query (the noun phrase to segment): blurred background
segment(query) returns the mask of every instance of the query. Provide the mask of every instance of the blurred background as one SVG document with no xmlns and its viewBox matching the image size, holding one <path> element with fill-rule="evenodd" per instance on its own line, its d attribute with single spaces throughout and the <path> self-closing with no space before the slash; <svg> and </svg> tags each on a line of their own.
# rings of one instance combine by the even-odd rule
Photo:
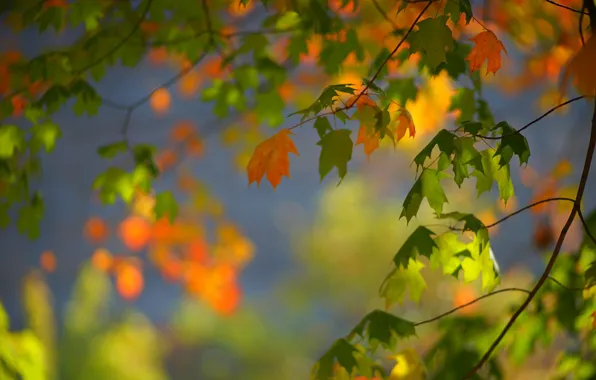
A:
<svg viewBox="0 0 596 380">
<path fill-rule="evenodd" d="M 131 169 L 133 162 L 122 155 L 110 161 L 99 157 L 95 149 L 118 139 L 125 112 L 104 105 L 95 117 L 75 117 L 68 107 L 53 118 L 64 130 L 54 152 L 43 157 L 43 176 L 38 185 L 45 199 L 46 208 L 39 239 L 31 241 L 18 233 L 14 224 L 0 232 L 0 299 L 14 332 L 31 325 L 46 348 L 60 379 L 305 379 L 317 357 L 338 337 L 345 334 L 370 310 L 384 306 L 377 292 L 393 256 L 416 224 L 431 221 L 430 208 L 409 226 L 399 217 L 401 205 L 414 180 L 413 157 L 439 129 L 454 126 L 449 98 L 458 85 L 443 75 L 422 80 L 418 99 L 407 104 L 417 127 L 417 138 L 404 140 L 395 150 L 387 144 L 368 158 L 357 145 L 346 179 L 338 187 L 335 175 L 319 182 L 317 133 L 308 123 L 295 131 L 294 139 L 301 157 L 291 156 L 291 179 L 284 179 L 275 191 L 267 184 L 247 186 L 245 167 L 255 146 L 274 131 L 256 120 L 255 112 L 235 113 L 223 119 L 214 116 L 211 104 L 198 101 L 198 94 L 214 80 L 225 75 L 215 55 L 170 89 L 166 98 L 155 98 L 134 112 L 128 132 L 131 142 L 156 144 L 163 174 L 156 183 L 156 190 L 174 189 L 181 214 L 174 226 L 150 220 L 151 195 L 138 194 L 132 207 L 102 204 L 91 188 L 95 177 L 112 164 Z M 532 154 L 529 166 L 511 170 L 517 195 L 504 206 L 494 192 L 476 199 L 474 184 L 450 189 L 448 210 L 474 211 L 487 224 L 545 195 L 573 196 L 585 150 L 592 106 L 581 100 L 526 130 Z M 554 105 L 552 94 L 558 79 L 525 58 L 532 42 L 501 37 L 509 53 L 497 78 L 507 78 L 497 83 L 491 74 L 483 78 L 490 82 L 484 93 L 497 121 L 505 120 L 515 127 L 523 126 Z M 491 230 L 491 243 L 503 274 L 502 283 L 529 286 L 534 275 L 542 272 L 551 229 L 559 233 L 561 213 L 525 212 Z M 167 55 L 155 48 L 136 69 L 114 67 L 97 86 L 98 93 L 116 104 L 130 104 L 163 84 L 185 65 L 184 58 Z M 393 310 L 399 315 L 415 321 L 430 317 L 481 295 L 479 283 L 465 284 L 425 268 L 428 287 L 419 306 L 407 302 Z M 352 83 L 363 75 L 347 68 L 338 76 L 327 75 L 313 63 L 317 53 L 316 43 L 280 91 L 287 104 L 286 115 L 317 98 L 323 83 Z M 4 19 L 0 38 L 3 50 L 19 50 L 26 58 L 75 41 L 76 31 L 38 33 L 29 29 L 14 33 Z M 238 30 L 258 28 L 261 9 L 250 2 L 247 8 L 229 5 L 230 27 Z M 493 305 L 520 301 L 520 295 L 504 295 L 478 303 L 471 312 L 494 313 Z M 202 265 L 185 267 L 183 257 L 206 263 L 212 255 L 228 257 L 232 263 L 207 270 Z M 581 241 L 581 230 L 574 226 L 566 247 L 573 251 Z M 512 85 L 522 73 L 535 81 L 516 88 Z M 584 209 L 593 210 L 596 199 L 588 190 Z M 542 357 L 527 367 L 548 370 Z M 295 117 L 283 121 L 281 127 L 289 127 L 298 121 Z M 429 345 L 424 333 L 414 347 Z M 123 265 L 116 276 L 107 268 Z M 521 372 L 508 378 L 525 378 L 529 372 Z M 372 30 L 361 38 L 375 38 Z M 499 19 L 490 24 L 499 29 Z"/>
</svg>

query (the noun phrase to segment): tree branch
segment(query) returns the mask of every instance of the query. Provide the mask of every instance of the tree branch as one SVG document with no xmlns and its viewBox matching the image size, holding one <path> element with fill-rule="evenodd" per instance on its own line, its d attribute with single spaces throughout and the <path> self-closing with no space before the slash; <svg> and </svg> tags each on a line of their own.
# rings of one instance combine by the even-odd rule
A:
<svg viewBox="0 0 596 380">
<path fill-rule="evenodd" d="M 395 30 L 399 29 L 399 27 L 394 20 L 390 19 L 387 13 L 380 5 L 377 0 L 372 0 L 374 6 L 377 10 L 382 16 L 385 20 L 391 24 Z"/>
<path fill-rule="evenodd" d="M 151 7 L 153 0 L 147 0 L 146 6 L 141 16 L 130 32 L 117 44 L 105 54 L 91 63 L 81 68 L 74 71 L 75 74 L 79 74 L 84 72 L 95 66 L 100 63 L 108 57 L 118 51 L 121 47 L 125 45 L 128 41 L 139 29 L 142 23 L 146 18 Z"/>
<path fill-rule="evenodd" d="M 505 288 L 499 290 L 488 293 L 473 300 L 465 304 L 459 306 L 437 316 L 432 318 L 415 323 L 414 324 L 415 327 L 433 322 L 450 315 L 481 300 L 492 296 L 500 293 L 509 292 L 523 292 L 529 295 L 530 291 L 529 290 L 520 288 Z"/>
<path fill-rule="evenodd" d="M 497 136 L 473 135 L 473 136 L 490 140 L 499 140 L 503 138 L 512 136 L 520 133 L 524 130 L 537 123 L 558 109 L 568 105 L 569 104 L 587 97 L 585 96 L 578 96 L 576 97 L 557 105 L 546 112 L 537 118 L 533 120 L 514 132 L 505 135 Z"/>
<path fill-rule="evenodd" d="M 320 117 L 326 117 L 348 109 L 352 108 L 360 98 L 368 89 L 372 83 L 376 80 L 382 69 L 402 45 L 413 30 L 413 29 L 421 17 L 435 0 L 426 0 L 428 3 L 423 9 L 416 18 L 408 30 L 394 49 L 380 66 L 377 71 L 365 87 L 357 96 L 352 103 L 342 107 L 307 118 L 288 128 L 290 131 Z M 413 1 L 406 1 L 410 3 L 421 2 L 421 1 L 415 0 Z"/>
<path fill-rule="evenodd" d="M 589 14 L 585 12 L 585 9 L 579 10 L 556 2 L 551 0 L 545 0 L 546 2 L 556 6 L 559 7 L 563 8 L 576 13 L 580 13 L 588 15 Z"/>
</svg>

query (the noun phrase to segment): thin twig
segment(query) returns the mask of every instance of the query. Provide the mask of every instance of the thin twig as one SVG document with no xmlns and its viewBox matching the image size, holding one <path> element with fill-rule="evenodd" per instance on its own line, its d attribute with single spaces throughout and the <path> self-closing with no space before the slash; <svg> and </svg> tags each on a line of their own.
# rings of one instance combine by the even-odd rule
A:
<svg viewBox="0 0 596 380">
<path fill-rule="evenodd" d="M 591 232 L 587 223 L 581 210 L 578 210 L 578 215 L 588 237 L 592 240 L 592 241 L 596 246 L 596 238 Z"/>
<path fill-rule="evenodd" d="M 527 289 L 511 287 L 513 288 L 506 288 L 491 292 L 477 298 L 465 304 L 459 306 L 432 318 L 415 323 L 414 324 L 415 327 L 433 322 L 450 315 L 481 300 L 492 296 L 500 293 L 509 292 L 522 292 L 528 294 L 531 292 Z"/>
<path fill-rule="evenodd" d="M 105 54 L 91 63 L 81 68 L 74 71 L 75 75 L 76 74 L 82 73 L 97 65 L 116 52 L 123 46 L 127 43 L 130 38 L 138 31 L 141 25 L 146 18 L 152 4 L 153 0 L 147 0 L 146 6 L 141 16 L 133 27 L 131 31 L 117 44 Z"/>
<path fill-rule="evenodd" d="M 393 56 L 399 49 L 411 33 L 418 22 L 423 15 L 425 13 L 435 0 L 430 0 L 427 4 L 422 10 L 416 18 L 408 30 L 404 35 L 400 41 L 393 50 L 386 58 L 384 62 L 382 63 L 373 76 L 368 82 L 364 88 L 352 102 L 349 106 L 350 108 L 356 104 L 360 97 L 364 94 L 377 78 L 381 72 L 383 68 Z M 413 1 L 407 1 L 410 2 L 415 2 Z"/>
<path fill-rule="evenodd" d="M 377 0 L 372 0 L 374 6 L 381 15 L 382 15 L 384 19 L 392 25 L 394 30 L 398 30 L 400 28 L 399 27 L 395 21 L 390 18 L 389 17 L 387 13 L 380 5 Z"/>
<path fill-rule="evenodd" d="M 509 137 L 520 133 L 531 126 L 537 123 L 543 119 L 547 116 L 556 111 L 556 110 L 576 101 L 586 98 L 586 96 L 578 96 L 555 106 L 539 117 L 533 120 L 514 132 L 505 135 L 497 136 L 474 135 L 474 136 L 486 139 L 493 140 L 499 140 L 503 138 Z"/>
<path fill-rule="evenodd" d="M 590 13 L 586 13 L 585 10 L 586 9 L 579 10 L 556 2 L 551 0 L 545 0 L 546 2 L 556 6 L 559 7 L 563 8 L 576 13 L 580 13 L 588 15 Z"/>
</svg>

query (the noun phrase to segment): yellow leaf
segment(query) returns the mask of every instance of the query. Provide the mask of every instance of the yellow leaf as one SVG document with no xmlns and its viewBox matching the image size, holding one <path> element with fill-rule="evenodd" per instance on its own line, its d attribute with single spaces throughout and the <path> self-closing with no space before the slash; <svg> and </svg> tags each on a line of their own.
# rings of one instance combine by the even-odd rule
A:
<svg viewBox="0 0 596 380">
<path fill-rule="evenodd" d="M 394 356 L 389 357 L 397 362 L 390 373 L 389 380 L 421 380 L 425 378 L 425 372 L 424 367 L 417 352 L 412 349 L 406 349 Z"/>
</svg>

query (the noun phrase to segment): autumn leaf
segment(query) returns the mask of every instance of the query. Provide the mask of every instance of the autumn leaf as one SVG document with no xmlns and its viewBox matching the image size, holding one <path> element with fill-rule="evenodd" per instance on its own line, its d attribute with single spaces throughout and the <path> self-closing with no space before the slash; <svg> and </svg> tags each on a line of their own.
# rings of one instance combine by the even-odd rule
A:
<svg viewBox="0 0 596 380">
<path fill-rule="evenodd" d="M 122 263 L 116 272 L 116 289 L 122 298 L 129 301 L 135 300 L 139 296 L 143 289 L 144 285 L 144 281 L 142 273 L 139 267 L 136 265 L 128 263 Z"/>
<path fill-rule="evenodd" d="M 411 138 L 415 137 L 416 131 L 414 123 L 411 115 L 406 108 L 402 108 L 399 112 L 397 119 L 396 127 L 395 142 L 400 141 L 405 135 L 407 130 Z"/>
<path fill-rule="evenodd" d="M 507 54 L 507 51 L 502 43 L 492 31 L 487 30 L 479 33 L 471 39 L 475 44 L 475 45 L 469 54 L 466 59 L 470 62 L 470 70 L 473 72 L 480 69 L 486 59 L 488 62 L 486 75 L 491 71 L 494 75 L 501 68 L 501 49 Z"/>
<path fill-rule="evenodd" d="M 40 259 L 40 265 L 43 270 L 49 273 L 55 272 L 54 271 L 56 267 L 56 258 L 53 252 L 51 251 L 45 251 L 41 254 Z"/>
<path fill-rule="evenodd" d="M 150 98 L 149 102 L 150 106 L 156 113 L 160 115 L 165 113 L 170 107 L 171 103 L 171 96 L 169 91 L 165 88 L 161 88 L 153 92 Z"/>
<path fill-rule="evenodd" d="M 366 94 L 364 94 L 359 97 L 360 92 L 356 92 L 353 96 L 350 97 L 346 103 L 349 106 L 357 105 L 355 106 L 359 109 L 360 109 L 364 107 L 375 107 L 377 106 L 375 101 Z"/>
<path fill-rule="evenodd" d="M 293 133 L 288 129 L 283 129 L 270 138 L 264 141 L 257 146 L 247 166 L 249 185 L 256 181 L 259 186 L 264 174 L 274 189 L 278 186 L 283 176 L 290 177 L 290 166 L 289 153 L 293 153 L 299 156 L 297 149 L 290 137 Z"/>
<path fill-rule="evenodd" d="M 136 216 L 129 216 L 119 225 L 119 235 L 122 241 L 127 248 L 132 251 L 139 251 L 144 248 L 149 241 L 151 236 L 151 226 L 144 218 Z"/>
<path fill-rule="evenodd" d="M 565 95 L 569 80 L 573 77 L 574 79 L 574 83 L 579 93 L 588 96 L 593 96 L 596 90 L 596 78 L 594 75 L 594 66 L 596 62 L 596 38 L 593 34 L 585 44 L 569 62 L 564 69 L 559 90 L 561 97 Z"/>
<path fill-rule="evenodd" d="M 364 151 L 367 156 L 370 156 L 379 146 L 379 133 L 375 132 L 373 128 L 367 127 L 365 124 L 361 123 L 357 138 L 355 145 L 364 144 Z"/>
</svg>

